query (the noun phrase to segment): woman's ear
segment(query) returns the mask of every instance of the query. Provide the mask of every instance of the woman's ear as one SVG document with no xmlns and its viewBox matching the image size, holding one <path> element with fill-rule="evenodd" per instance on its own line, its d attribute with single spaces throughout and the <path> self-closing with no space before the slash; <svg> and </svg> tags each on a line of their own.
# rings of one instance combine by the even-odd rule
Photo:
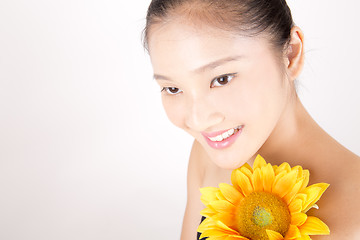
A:
<svg viewBox="0 0 360 240">
<path fill-rule="evenodd" d="M 294 26 L 291 31 L 291 39 L 286 52 L 285 59 L 287 70 L 288 75 L 290 78 L 290 80 L 294 81 L 300 74 L 302 70 L 304 63 L 304 36 L 302 31 L 299 27 L 295 26 Z"/>
</svg>

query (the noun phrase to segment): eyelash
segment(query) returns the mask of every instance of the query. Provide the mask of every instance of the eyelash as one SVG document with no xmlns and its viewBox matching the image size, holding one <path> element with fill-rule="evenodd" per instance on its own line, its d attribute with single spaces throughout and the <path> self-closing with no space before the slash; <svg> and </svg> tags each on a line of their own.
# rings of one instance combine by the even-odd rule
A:
<svg viewBox="0 0 360 240">
<path fill-rule="evenodd" d="M 212 80 L 210 86 L 211 88 L 224 86 L 228 84 L 228 83 L 232 81 L 232 80 L 236 75 L 236 73 L 231 73 L 229 74 L 225 74 L 217 77 Z M 176 95 L 182 92 L 183 91 L 178 88 L 174 87 L 163 87 L 161 90 L 161 92 L 165 91 L 167 94 L 172 95 Z M 221 81 L 220 79 L 223 79 L 226 78 L 226 83 L 224 84 L 219 83 L 219 79 Z M 216 81 L 218 85 L 216 87 L 215 83 Z M 174 92 L 172 92 L 172 90 L 177 90 Z"/>
<path fill-rule="evenodd" d="M 175 87 L 163 87 L 161 90 L 161 92 L 165 91 L 166 93 L 170 95 L 174 95 L 178 94 L 182 92 L 183 91 Z M 180 91 L 181 92 L 177 92 L 173 93 L 172 94 L 171 89 L 175 89 L 176 91 L 176 89 Z"/>
<path fill-rule="evenodd" d="M 230 73 L 232 74 L 228 74 L 222 75 L 217 77 L 211 81 L 211 85 L 209 86 L 214 87 L 218 87 L 227 85 L 236 75 L 236 73 Z M 219 79 L 223 79 L 226 78 L 228 79 L 225 81 L 228 81 L 224 84 L 219 83 Z M 217 81 L 219 85 L 218 86 L 214 86 L 214 83 Z"/>
</svg>

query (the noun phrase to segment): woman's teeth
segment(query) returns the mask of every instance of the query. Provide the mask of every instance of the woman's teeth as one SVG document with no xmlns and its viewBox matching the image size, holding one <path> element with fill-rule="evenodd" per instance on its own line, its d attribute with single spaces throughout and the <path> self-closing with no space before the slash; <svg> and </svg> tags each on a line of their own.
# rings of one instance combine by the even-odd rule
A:
<svg viewBox="0 0 360 240">
<path fill-rule="evenodd" d="M 240 130 L 241 126 L 239 127 L 238 127 L 230 129 L 227 131 L 217 136 L 213 137 L 208 137 L 211 141 L 215 141 L 218 142 L 223 141 L 223 140 L 228 138 L 233 135 Z"/>
</svg>

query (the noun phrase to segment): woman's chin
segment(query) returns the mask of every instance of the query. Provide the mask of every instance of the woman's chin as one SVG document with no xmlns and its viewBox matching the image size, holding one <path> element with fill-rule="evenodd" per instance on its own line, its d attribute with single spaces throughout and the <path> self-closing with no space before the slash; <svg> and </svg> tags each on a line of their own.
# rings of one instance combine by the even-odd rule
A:
<svg viewBox="0 0 360 240">
<path fill-rule="evenodd" d="M 220 155 L 218 156 L 210 156 L 211 160 L 220 168 L 225 169 L 232 170 L 240 167 L 248 161 L 249 159 L 244 157 L 238 156 L 227 156 L 218 154 Z"/>
</svg>

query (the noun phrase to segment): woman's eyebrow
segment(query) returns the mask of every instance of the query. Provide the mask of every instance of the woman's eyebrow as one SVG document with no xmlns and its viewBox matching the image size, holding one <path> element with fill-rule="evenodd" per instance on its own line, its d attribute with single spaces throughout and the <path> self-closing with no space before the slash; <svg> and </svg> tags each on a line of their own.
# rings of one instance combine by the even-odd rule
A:
<svg viewBox="0 0 360 240">
<path fill-rule="evenodd" d="M 237 61 L 242 58 L 244 58 L 244 56 L 242 55 L 234 55 L 236 56 L 231 56 L 219 59 L 206 64 L 191 71 L 192 72 L 196 73 L 200 73 L 206 71 L 206 70 L 215 68 L 229 62 L 233 61 Z M 156 80 L 162 80 L 171 81 L 171 79 L 165 76 L 158 74 L 154 74 L 153 77 Z"/>
<path fill-rule="evenodd" d="M 200 67 L 193 70 L 192 71 L 192 72 L 197 73 L 203 72 L 209 69 L 212 69 L 224 64 L 228 62 L 235 61 L 237 61 L 245 56 L 241 55 L 237 55 L 235 56 L 231 56 L 219 59 L 212 62 L 208 63 L 203 66 Z"/>
<path fill-rule="evenodd" d="M 162 80 L 171 81 L 171 79 L 165 76 L 158 74 L 154 74 L 153 77 L 153 79 L 157 81 L 160 80 L 161 81 Z"/>
</svg>

